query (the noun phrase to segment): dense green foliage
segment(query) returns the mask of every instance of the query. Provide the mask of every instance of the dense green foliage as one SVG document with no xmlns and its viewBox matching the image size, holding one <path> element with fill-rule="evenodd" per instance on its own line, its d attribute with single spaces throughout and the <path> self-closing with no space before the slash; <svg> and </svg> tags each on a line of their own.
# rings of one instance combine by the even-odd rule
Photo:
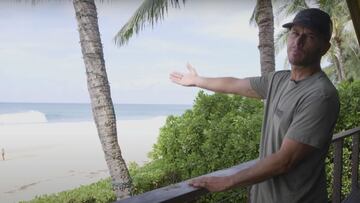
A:
<svg viewBox="0 0 360 203">
<path fill-rule="evenodd" d="M 358 127 L 360 123 L 360 80 L 358 80 L 353 82 L 349 81 L 348 81 L 341 83 L 338 87 L 339 94 L 341 105 L 339 118 L 336 125 L 335 132 L 339 132 L 347 130 L 353 128 Z"/>
<path fill-rule="evenodd" d="M 238 96 L 231 96 L 219 94 L 209 95 L 200 92 L 192 109 L 187 111 L 181 116 L 169 116 L 165 124 L 161 129 L 158 141 L 155 145 L 151 154 L 152 161 L 142 166 L 132 163 L 129 167 L 133 180 L 134 194 L 138 194 L 207 173 L 256 158 L 258 154 L 258 147 L 262 116 L 263 103 Z M 38 197 L 30 203 L 55 202 L 113 202 L 116 198 L 112 193 L 109 179 L 87 186 L 83 186 L 78 189 L 53 195 Z M 335 132 L 339 132 L 359 126 L 360 120 L 360 81 L 340 83 L 338 87 L 341 104 L 340 116 L 336 126 Z M 209 195 L 205 196 L 200 202 L 245 202 L 245 189 L 239 189 L 228 192 Z M 350 189 L 350 161 L 351 145 L 350 141 L 346 139 L 344 151 L 343 195 L 348 194 Z M 333 170 L 331 148 L 327 161 L 328 192 L 331 199 L 332 174 Z"/>
<path fill-rule="evenodd" d="M 147 178 L 143 173 L 135 173 L 134 178 L 135 191 L 141 192 L 148 189 L 151 184 L 162 186 L 172 183 L 198 176 L 254 159 L 258 156 L 258 147 L 262 116 L 263 106 L 262 102 L 238 96 L 230 96 L 222 94 L 207 95 L 200 91 L 192 110 L 189 110 L 179 117 L 172 116 L 168 117 L 165 126 L 161 128 L 158 141 L 151 154 L 153 162 L 143 167 L 155 169 L 156 173 L 155 177 L 161 177 L 155 181 Z M 223 199 L 224 194 L 215 194 L 207 197 L 206 201 Z M 141 179 L 141 184 L 136 183 Z M 244 195 L 238 195 L 239 198 Z M 146 189 L 142 187 L 145 185 Z"/>
<path fill-rule="evenodd" d="M 338 86 L 339 95 L 341 104 L 340 113 L 335 129 L 335 133 L 336 133 L 350 129 L 360 126 L 360 80 L 352 82 L 347 81 L 340 84 Z M 345 139 L 343 150 L 343 176 L 342 181 L 343 185 L 342 190 L 342 196 L 344 197 L 350 193 L 351 185 L 351 137 Z M 331 198 L 333 166 L 333 148 L 331 147 L 326 161 L 327 165 L 326 171 L 327 171 L 328 190 L 329 198 Z"/>
<path fill-rule="evenodd" d="M 237 96 L 230 96 L 219 94 L 215 94 L 210 96 L 200 92 L 196 100 L 193 110 L 188 111 L 180 117 L 169 116 L 165 125 L 161 130 L 158 141 L 152 153 L 153 160 L 163 160 L 169 169 L 178 171 L 182 178 L 188 178 L 210 172 L 220 168 L 228 167 L 244 161 L 256 158 L 258 150 L 257 147 L 261 127 L 262 109 L 262 102 L 252 100 Z"/>
</svg>

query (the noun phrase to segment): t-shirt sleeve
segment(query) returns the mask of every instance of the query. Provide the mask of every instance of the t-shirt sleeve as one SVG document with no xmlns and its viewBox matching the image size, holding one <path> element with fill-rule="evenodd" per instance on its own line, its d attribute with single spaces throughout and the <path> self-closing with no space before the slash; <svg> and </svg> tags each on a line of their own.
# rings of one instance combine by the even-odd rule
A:
<svg viewBox="0 0 360 203">
<path fill-rule="evenodd" d="M 271 77 L 275 74 L 271 73 L 265 76 L 255 77 L 249 77 L 248 79 L 250 80 L 250 84 L 252 88 L 262 99 L 266 99 L 268 91 L 270 80 L 271 82 Z"/>
<path fill-rule="evenodd" d="M 293 119 L 285 136 L 299 142 L 310 145 L 317 148 L 322 148 L 326 144 L 330 142 L 332 138 L 333 129 L 335 125 L 338 116 L 339 110 L 339 103 L 336 96 L 336 98 L 321 96 L 314 96 L 307 99 L 296 109 Z"/>
</svg>

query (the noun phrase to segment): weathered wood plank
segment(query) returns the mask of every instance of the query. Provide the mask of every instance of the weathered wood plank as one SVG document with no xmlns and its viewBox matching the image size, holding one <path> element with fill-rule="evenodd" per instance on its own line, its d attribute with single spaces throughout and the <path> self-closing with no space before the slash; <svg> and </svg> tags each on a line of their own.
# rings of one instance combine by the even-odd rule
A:
<svg viewBox="0 0 360 203">
<path fill-rule="evenodd" d="M 341 201 L 341 195 L 342 179 L 341 181 L 342 175 L 342 163 L 343 143 L 343 139 L 339 139 L 341 140 L 336 140 L 334 143 L 334 168 L 333 183 L 332 202 L 335 203 L 340 203 Z"/>
<path fill-rule="evenodd" d="M 209 192 L 204 189 L 200 189 L 189 186 L 188 183 L 191 179 L 182 182 L 161 188 L 151 191 L 125 199 L 117 201 L 116 203 L 138 203 L 161 202 L 184 202 L 193 200 Z M 224 176 L 231 175 L 248 168 L 254 165 L 257 160 L 253 160 L 251 161 L 239 164 L 230 168 L 217 171 L 204 175 L 205 176 Z"/>
<path fill-rule="evenodd" d="M 360 126 L 349 130 L 344 131 L 333 135 L 332 142 L 334 142 L 340 139 L 353 135 L 359 132 L 360 132 Z"/>
<path fill-rule="evenodd" d="M 359 139 L 360 133 L 358 133 L 352 136 L 352 165 L 352 178 L 351 176 L 352 182 L 352 192 L 357 191 L 359 188 L 358 183 L 358 179 L 359 161 Z"/>
<path fill-rule="evenodd" d="M 248 186 L 247 189 L 247 203 L 251 203 L 251 198 L 250 200 L 251 192 L 251 186 Z"/>
<path fill-rule="evenodd" d="M 342 203 L 359 203 L 360 201 L 360 190 L 355 190 L 357 191 L 352 191 L 350 194 Z"/>
</svg>

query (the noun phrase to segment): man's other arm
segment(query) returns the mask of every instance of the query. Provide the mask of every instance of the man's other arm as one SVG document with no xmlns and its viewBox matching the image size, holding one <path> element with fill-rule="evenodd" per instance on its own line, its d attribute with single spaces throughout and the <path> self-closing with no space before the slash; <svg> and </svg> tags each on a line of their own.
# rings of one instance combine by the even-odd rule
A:
<svg viewBox="0 0 360 203">
<path fill-rule="evenodd" d="M 295 167 L 299 162 L 316 149 L 316 148 L 296 141 L 285 137 L 282 144 L 280 149 L 275 153 L 260 160 L 254 166 L 239 172 L 233 175 L 222 177 L 205 177 L 194 180 L 189 184 L 195 187 L 203 187 L 207 189 L 212 192 L 222 191 L 233 188 L 238 187 L 246 186 L 258 183 L 273 177 L 280 175 L 289 171 Z"/>
</svg>

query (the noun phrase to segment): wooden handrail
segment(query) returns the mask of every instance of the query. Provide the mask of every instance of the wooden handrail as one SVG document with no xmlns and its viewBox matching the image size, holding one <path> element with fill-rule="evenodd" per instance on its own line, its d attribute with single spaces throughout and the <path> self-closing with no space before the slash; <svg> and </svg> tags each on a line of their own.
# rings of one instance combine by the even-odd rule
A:
<svg viewBox="0 0 360 203">
<path fill-rule="evenodd" d="M 188 180 L 150 191 L 125 199 L 116 201 L 116 203 L 138 203 L 161 202 L 184 202 L 193 200 L 208 193 L 208 191 L 204 189 L 195 188 L 188 185 L 188 183 L 191 179 Z M 358 127 L 342 132 L 333 135 L 332 142 L 334 143 L 335 149 L 334 156 L 335 154 L 334 167 L 334 189 L 333 202 L 341 202 L 341 184 L 342 162 L 342 148 L 343 140 L 347 137 L 352 136 L 358 138 L 360 130 L 360 127 Z M 224 176 L 231 175 L 238 172 L 250 167 L 254 165 L 258 160 L 250 160 L 252 161 L 245 162 L 226 169 L 220 170 L 202 176 Z M 352 182 L 357 184 L 357 173 L 352 175 L 356 177 L 356 182 L 354 179 Z M 357 169 L 353 163 L 354 171 Z M 356 160 L 355 158 L 352 160 Z"/>
<path fill-rule="evenodd" d="M 117 201 L 116 203 L 136 203 L 169 202 L 184 202 L 188 201 L 193 200 L 208 193 L 210 193 L 204 189 L 195 188 L 188 185 L 188 183 L 191 179 L 178 183 L 174 184 L 164 187 L 157 189 L 138 195 L 125 199 Z M 245 162 L 226 169 L 220 170 L 204 175 L 202 176 L 225 176 L 234 174 L 240 171 L 250 167 L 254 165 L 257 160 L 253 160 L 251 161 Z"/>
<path fill-rule="evenodd" d="M 359 150 L 359 146 L 360 126 L 343 132 L 338 133 L 334 135 L 332 141 L 334 145 L 334 164 L 333 177 L 332 200 L 333 203 L 338 203 L 342 202 L 341 193 L 342 184 L 343 160 L 343 149 L 344 139 L 352 135 L 352 151 L 351 166 L 352 170 L 351 179 L 351 193 L 348 197 L 359 196 L 358 179 Z M 348 202 L 358 202 L 358 200 L 351 200 Z"/>
<path fill-rule="evenodd" d="M 359 132 L 360 132 L 360 126 L 349 130 L 344 131 L 333 135 L 332 142 L 335 142 L 336 140 L 345 138 L 355 134 Z"/>
</svg>

